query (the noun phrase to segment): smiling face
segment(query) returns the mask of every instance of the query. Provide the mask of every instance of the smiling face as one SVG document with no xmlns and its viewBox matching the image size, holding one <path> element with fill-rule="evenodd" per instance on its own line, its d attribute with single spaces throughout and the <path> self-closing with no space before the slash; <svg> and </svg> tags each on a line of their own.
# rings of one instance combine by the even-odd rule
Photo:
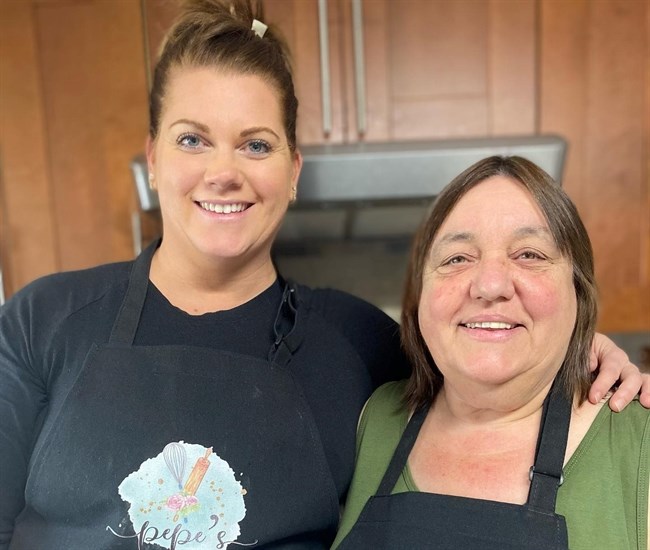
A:
<svg viewBox="0 0 650 550">
<path fill-rule="evenodd" d="M 150 172 L 159 195 L 164 229 L 163 248 L 177 258 L 190 257 L 219 261 L 243 262 L 252 265 L 270 262 L 271 244 L 295 191 L 301 164 L 300 155 L 291 151 L 288 145 L 278 96 L 273 88 L 258 76 L 223 72 L 211 67 L 177 67 L 171 70 L 165 93 L 159 131 L 155 141 L 148 142 L 147 153 Z"/>
<path fill-rule="evenodd" d="M 433 241 L 423 275 L 418 318 L 421 332 L 432 357 L 445 378 L 445 385 L 475 383 L 485 386 L 501 385 L 513 380 L 538 387 L 550 383 L 560 367 L 565 356 L 575 322 L 577 306 L 570 262 L 560 254 L 541 211 L 528 191 L 518 182 L 502 176 L 493 176 L 475 186 L 460 199 L 440 228 Z"/>
</svg>

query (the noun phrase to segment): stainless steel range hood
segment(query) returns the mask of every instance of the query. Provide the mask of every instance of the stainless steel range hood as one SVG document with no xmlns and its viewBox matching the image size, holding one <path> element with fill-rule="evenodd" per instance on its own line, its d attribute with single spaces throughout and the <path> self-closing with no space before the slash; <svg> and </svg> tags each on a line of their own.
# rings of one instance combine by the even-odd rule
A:
<svg viewBox="0 0 650 550">
<path fill-rule="evenodd" d="M 280 246 L 312 241 L 350 240 L 382 238 L 409 238 L 422 220 L 436 195 L 457 175 L 480 159 L 493 155 L 522 156 L 536 163 L 546 171 L 560 184 L 562 176 L 566 147 L 566 141 L 557 135 L 381 143 L 361 143 L 345 145 L 302 147 L 304 162 L 298 189 L 298 201 L 289 213 L 278 237 Z"/>
<path fill-rule="evenodd" d="M 561 178 L 566 145 L 564 140 L 557 136 L 532 136 L 524 137 L 469 139 L 410 142 L 372 143 L 360 143 L 348 145 L 312 146 L 302 148 L 304 163 L 300 179 L 298 194 L 299 204 L 307 206 L 322 206 L 345 202 L 359 203 L 413 200 L 433 197 L 458 174 L 478 160 L 493 155 L 518 155 L 529 159 L 544 169 L 558 182 Z"/>
<path fill-rule="evenodd" d="M 290 210 L 278 237 L 279 246 L 318 241 L 402 237 L 411 235 L 422 219 L 436 195 L 457 175 L 478 160 L 493 155 L 519 155 L 536 163 L 551 175 L 557 182 L 561 183 L 566 147 L 566 141 L 558 136 L 535 136 L 380 143 L 361 143 L 344 145 L 310 146 L 301 148 L 304 160 L 298 188 L 298 201 Z M 140 205 L 144 211 L 158 208 L 157 196 L 148 187 L 146 163 L 142 157 L 137 157 L 132 164 Z"/>
</svg>

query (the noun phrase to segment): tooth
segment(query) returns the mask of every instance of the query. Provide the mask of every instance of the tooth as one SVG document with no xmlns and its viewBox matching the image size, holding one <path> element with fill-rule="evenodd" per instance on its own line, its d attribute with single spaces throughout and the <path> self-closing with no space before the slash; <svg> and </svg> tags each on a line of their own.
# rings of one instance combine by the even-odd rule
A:
<svg viewBox="0 0 650 550">
<path fill-rule="evenodd" d="M 467 323 L 466 326 L 473 329 L 475 328 L 490 329 L 510 329 L 515 326 L 507 323 L 499 322 L 480 322 L 478 323 Z"/>
<path fill-rule="evenodd" d="M 231 205 L 224 205 L 223 210 L 224 213 L 227 214 L 231 212 Z"/>
</svg>

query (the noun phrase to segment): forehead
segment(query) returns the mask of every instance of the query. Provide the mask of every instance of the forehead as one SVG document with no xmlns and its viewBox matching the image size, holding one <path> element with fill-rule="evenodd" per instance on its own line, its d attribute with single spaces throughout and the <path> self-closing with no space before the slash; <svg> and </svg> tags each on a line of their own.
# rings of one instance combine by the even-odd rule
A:
<svg viewBox="0 0 650 550">
<path fill-rule="evenodd" d="M 244 110 L 254 109 L 259 116 L 261 111 L 274 118 L 280 115 L 280 98 L 275 87 L 258 75 L 225 70 L 209 66 L 198 66 L 176 65 L 170 69 L 165 89 L 164 106 L 167 110 L 177 108 L 190 109 L 207 114 L 214 111 L 225 111 L 233 109 Z"/>
<path fill-rule="evenodd" d="M 438 235 L 451 228 L 464 227 L 469 230 L 473 228 L 483 228 L 495 231 L 505 231 L 521 226 L 539 227 L 548 229 L 548 224 L 542 211 L 530 192 L 518 181 L 505 176 L 493 176 L 477 184 L 464 195 L 451 210 L 440 228 Z"/>
</svg>

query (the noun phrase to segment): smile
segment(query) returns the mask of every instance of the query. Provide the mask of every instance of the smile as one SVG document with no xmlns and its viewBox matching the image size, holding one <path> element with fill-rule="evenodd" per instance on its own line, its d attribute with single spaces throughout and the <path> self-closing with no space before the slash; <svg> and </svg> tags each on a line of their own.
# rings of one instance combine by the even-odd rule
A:
<svg viewBox="0 0 650 550">
<path fill-rule="evenodd" d="M 225 214 L 241 212 L 247 209 L 251 205 L 248 203 L 241 203 L 219 204 L 212 203 L 204 201 L 198 203 L 201 208 L 208 211 L 223 214 Z"/>
<path fill-rule="evenodd" d="M 479 322 L 475 323 L 464 323 L 463 326 L 467 328 L 474 329 L 486 329 L 509 330 L 515 328 L 517 325 L 501 322 Z"/>
</svg>

